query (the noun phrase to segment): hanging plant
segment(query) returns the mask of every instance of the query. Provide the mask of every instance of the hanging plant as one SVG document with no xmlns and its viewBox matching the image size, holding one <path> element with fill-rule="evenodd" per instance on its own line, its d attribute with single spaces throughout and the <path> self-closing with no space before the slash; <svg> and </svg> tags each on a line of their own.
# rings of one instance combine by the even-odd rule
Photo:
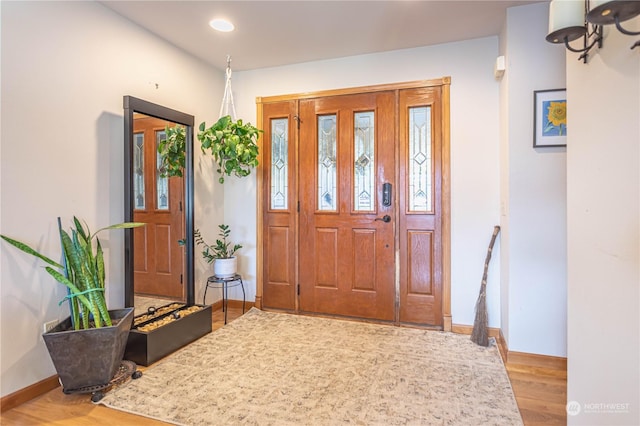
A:
<svg viewBox="0 0 640 426">
<path fill-rule="evenodd" d="M 158 143 L 158 151 L 161 161 L 160 167 L 161 177 L 171 177 L 175 176 L 182 177 L 185 164 L 186 140 L 186 130 L 184 126 L 178 125 L 172 127 L 167 126 L 165 129 L 165 138 Z"/>
<path fill-rule="evenodd" d="M 241 118 L 234 122 L 230 115 L 222 116 L 215 124 L 207 128 L 205 122 L 201 123 L 197 137 L 201 143 L 202 152 L 209 150 L 218 166 L 217 171 L 220 175 L 219 182 L 224 184 L 224 176 L 234 175 L 240 177 L 248 176 L 253 168 L 257 166 L 259 149 L 257 143 L 258 136 L 261 131 L 249 123 L 244 124 Z"/>
</svg>

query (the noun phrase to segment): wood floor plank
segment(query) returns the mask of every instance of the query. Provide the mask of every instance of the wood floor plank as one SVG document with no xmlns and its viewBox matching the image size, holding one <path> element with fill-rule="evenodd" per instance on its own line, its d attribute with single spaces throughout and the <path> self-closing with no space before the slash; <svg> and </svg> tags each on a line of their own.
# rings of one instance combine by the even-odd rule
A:
<svg viewBox="0 0 640 426">
<path fill-rule="evenodd" d="M 43 425 L 63 425 L 67 426 L 86 425 L 109 426 L 113 425 L 160 426 L 166 423 L 110 409 L 101 405 L 90 403 L 90 395 L 65 395 L 59 387 L 37 398 L 0 414 L 0 423 L 4 426 Z M 506 367 L 525 426 L 550 426 L 566 424 L 566 371 L 508 363 Z M 214 330 L 224 327 L 224 313 L 220 310 L 215 310 L 212 316 L 212 326 Z M 242 315 L 241 303 L 240 306 L 229 305 L 228 322 L 232 321 Z M 139 367 L 143 372 L 145 367 Z"/>
</svg>

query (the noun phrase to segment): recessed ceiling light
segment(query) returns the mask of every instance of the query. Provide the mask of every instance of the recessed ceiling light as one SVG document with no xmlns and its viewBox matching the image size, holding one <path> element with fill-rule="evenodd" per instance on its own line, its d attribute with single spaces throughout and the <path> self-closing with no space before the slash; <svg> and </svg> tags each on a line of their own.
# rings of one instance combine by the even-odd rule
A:
<svg viewBox="0 0 640 426">
<path fill-rule="evenodd" d="M 234 30 L 235 28 L 233 24 L 229 21 L 225 19 L 214 19 L 209 22 L 210 26 L 214 29 L 218 31 L 225 32 L 230 32 Z"/>
</svg>

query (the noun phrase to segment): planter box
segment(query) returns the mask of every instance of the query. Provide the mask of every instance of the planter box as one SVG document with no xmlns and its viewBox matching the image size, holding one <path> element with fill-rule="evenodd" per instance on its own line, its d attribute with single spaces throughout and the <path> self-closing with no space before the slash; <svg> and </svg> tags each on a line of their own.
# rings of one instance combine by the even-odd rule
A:
<svg viewBox="0 0 640 426">
<path fill-rule="evenodd" d="M 140 365 L 147 366 L 205 335 L 212 331 L 212 312 L 211 305 L 200 306 L 204 308 L 196 312 L 170 322 L 153 330 L 146 332 L 134 328 L 130 330 L 125 352 L 124 359 L 132 361 Z M 184 306 L 152 320 L 139 324 L 138 327 L 174 314 L 172 313 L 190 307 Z"/>
<path fill-rule="evenodd" d="M 79 330 L 73 330 L 70 317 L 61 322 L 48 332 L 43 334 L 43 338 L 60 379 L 65 394 L 83 390 L 89 387 L 99 387 L 107 385 L 115 375 L 122 361 L 128 334 L 133 321 L 133 307 L 109 311 L 114 326 Z"/>
</svg>

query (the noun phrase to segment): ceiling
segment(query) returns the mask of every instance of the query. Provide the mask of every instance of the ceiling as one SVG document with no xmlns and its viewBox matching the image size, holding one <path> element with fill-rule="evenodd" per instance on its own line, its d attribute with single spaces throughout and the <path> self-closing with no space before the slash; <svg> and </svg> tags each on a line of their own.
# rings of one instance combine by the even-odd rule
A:
<svg viewBox="0 0 640 426">
<path fill-rule="evenodd" d="M 227 55 L 231 56 L 233 70 L 246 70 L 438 44 L 495 35 L 500 33 L 507 8 L 542 1 L 510 0 L 489 1 L 485 0 L 412 1 L 408 0 L 382 1 L 267 1 L 113 1 L 105 0 L 100 3 L 171 43 L 221 70 L 225 68 Z M 221 33 L 209 28 L 208 21 L 222 16 L 234 22 L 236 30 L 229 33 Z"/>
</svg>

